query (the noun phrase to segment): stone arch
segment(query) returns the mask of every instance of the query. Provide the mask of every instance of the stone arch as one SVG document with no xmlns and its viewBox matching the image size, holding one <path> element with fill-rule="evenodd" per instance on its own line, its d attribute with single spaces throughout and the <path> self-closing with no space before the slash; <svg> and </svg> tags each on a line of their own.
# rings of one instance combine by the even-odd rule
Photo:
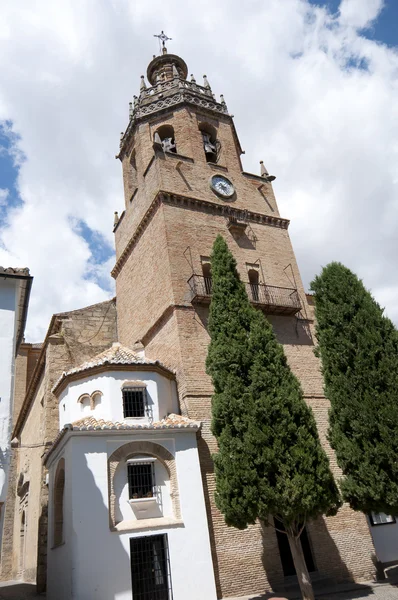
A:
<svg viewBox="0 0 398 600">
<path fill-rule="evenodd" d="M 94 410 L 102 401 L 103 393 L 99 390 L 95 390 L 90 396 L 90 406 L 91 410 Z"/>
<path fill-rule="evenodd" d="M 108 460 L 108 491 L 109 509 L 110 529 L 116 528 L 116 512 L 115 514 L 116 498 L 114 480 L 117 467 L 123 461 L 136 455 L 147 455 L 155 457 L 163 464 L 168 474 L 170 482 L 170 494 L 172 502 L 173 512 L 175 519 L 181 519 L 181 514 L 175 457 L 165 448 L 159 444 L 148 441 L 134 441 L 125 444 L 114 451 Z"/>
<path fill-rule="evenodd" d="M 177 149 L 175 139 L 174 129 L 172 125 L 168 124 L 162 124 L 156 131 L 154 135 L 154 142 L 160 144 L 165 152 L 171 152 L 176 153 Z"/>
<path fill-rule="evenodd" d="M 202 136 L 203 143 L 203 147 L 206 159 L 207 162 L 216 163 L 219 161 L 219 157 L 221 146 L 220 142 L 217 137 L 218 133 L 217 128 L 207 122 L 200 122 L 198 126 Z"/>
<path fill-rule="evenodd" d="M 54 480 L 53 497 L 53 547 L 63 544 L 64 532 L 64 499 L 65 477 L 65 462 L 64 458 L 61 458 L 58 463 Z"/>
</svg>

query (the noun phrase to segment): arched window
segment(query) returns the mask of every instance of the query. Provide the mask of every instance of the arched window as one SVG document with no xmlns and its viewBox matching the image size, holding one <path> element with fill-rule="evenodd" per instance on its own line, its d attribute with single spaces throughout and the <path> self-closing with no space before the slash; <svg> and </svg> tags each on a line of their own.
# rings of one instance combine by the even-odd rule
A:
<svg viewBox="0 0 398 600">
<path fill-rule="evenodd" d="M 212 288 L 212 284 L 211 265 L 210 258 L 206 257 L 201 257 L 201 263 L 204 285 L 204 290 L 206 295 L 211 295 Z"/>
<path fill-rule="evenodd" d="M 202 135 L 203 145 L 204 150 L 206 159 L 207 162 L 216 163 L 218 162 L 220 146 L 220 143 L 217 139 L 217 132 L 216 128 L 211 125 L 207 123 L 201 123 L 199 126 Z"/>
<path fill-rule="evenodd" d="M 163 125 L 156 131 L 154 135 L 154 139 L 155 143 L 161 144 L 162 148 L 164 152 L 171 152 L 176 153 L 177 151 L 174 134 L 174 128 L 170 125 Z"/>
<path fill-rule="evenodd" d="M 103 392 L 97 391 L 96 391 L 91 394 L 91 406 L 92 410 L 93 410 L 99 406 L 101 405 L 102 393 Z"/>
<path fill-rule="evenodd" d="M 65 462 L 63 458 L 61 458 L 57 466 L 54 482 L 53 497 L 53 543 L 54 547 L 61 545 L 64 541 L 63 536 L 64 510 L 64 498 L 65 476 Z"/>
<path fill-rule="evenodd" d="M 259 270 L 255 268 L 249 268 L 248 271 L 248 275 L 251 293 L 252 299 L 255 303 L 259 301 Z"/>
<path fill-rule="evenodd" d="M 91 397 L 89 394 L 86 393 L 81 395 L 78 399 L 78 401 L 81 405 L 81 411 L 85 413 L 89 412 L 91 410 L 91 406 L 92 402 Z"/>
</svg>

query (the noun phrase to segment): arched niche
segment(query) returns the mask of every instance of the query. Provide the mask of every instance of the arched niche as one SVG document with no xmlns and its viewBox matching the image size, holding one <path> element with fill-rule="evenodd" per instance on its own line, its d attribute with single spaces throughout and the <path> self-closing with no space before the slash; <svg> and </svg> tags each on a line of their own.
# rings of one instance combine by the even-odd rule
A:
<svg viewBox="0 0 398 600">
<path fill-rule="evenodd" d="M 144 455 L 156 458 L 162 463 L 166 470 L 169 478 L 170 486 L 170 494 L 173 513 L 173 517 L 177 520 L 181 519 L 181 515 L 175 458 L 168 450 L 159 444 L 148 441 L 135 441 L 125 444 L 112 453 L 108 460 L 108 483 L 110 528 L 114 529 L 117 524 L 116 506 L 117 500 L 115 489 L 115 477 L 118 466 L 123 462 L 132 457 Z"/>
</svg>

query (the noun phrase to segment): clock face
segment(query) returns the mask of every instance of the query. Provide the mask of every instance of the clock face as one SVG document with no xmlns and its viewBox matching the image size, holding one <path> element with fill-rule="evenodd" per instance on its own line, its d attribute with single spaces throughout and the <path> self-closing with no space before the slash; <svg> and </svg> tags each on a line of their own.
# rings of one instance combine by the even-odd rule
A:
<svg viewBox="0 0 398 600">
<path fill-rule="evenodd" d="M 210 185 L 214 192 L 220 196 L 225 199 L 231 198 L 235 192 L 233 184 L 225 177 L 221 175 L 214 175 L 210 181 Z"/>
</svg>

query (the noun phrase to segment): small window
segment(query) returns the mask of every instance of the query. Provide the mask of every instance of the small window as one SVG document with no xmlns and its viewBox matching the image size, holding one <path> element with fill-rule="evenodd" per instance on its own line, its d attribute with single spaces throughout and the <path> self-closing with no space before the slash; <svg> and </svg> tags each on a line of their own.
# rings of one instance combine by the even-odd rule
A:
<svg viewBox="0 0 398 600">
<path fill-rule="evenodd" d="M 211 295 L 212 289 L 212 285 L 211 264 L 210 259 L 206 257 L 201 257 L 201 264 L 203 277 L 204 291 L 206 295 Z"/>
<path fill-rule="evenodd" d="M 144 462 L 146 461 L 138 462 L 133 460 L 128 462 L 127 468 L 128 472 L 129 499 L 135 499 L 150 498 L 154 497 L 155 480 L 154 473 L 154 461 Z"/>
<path fill-rule="evenodd" d="M 369 516 L 370 516 L 370 520 L 372 525 L 376 526 L 377 525 L 389 524 L 393 524 L 397 521 L 396 520 L 394 516 L 383 513 L 376 513 L 372 511 Z"/>
<path fill-rule="evenodd" d="M 98 391 L 91 393 L 91 408 L 94 409 L 101 405 L 102 393 Z"/>
<path fill-rule="evenodd" d="M 259 301 L 259 272 L 258 268 L 254 268 L 253 266 L 248 268 L 248 278 L 249 280 L 251 297 L 252 301 L 257 302 Z"/>
<path fill-rule="evenodd" d="M 137 418 L 145 416 L 146 398 L 146 388 L 128 387 L 122 389 L 123 399 L 123 404 L 124 418 Z"/>
</svg>

